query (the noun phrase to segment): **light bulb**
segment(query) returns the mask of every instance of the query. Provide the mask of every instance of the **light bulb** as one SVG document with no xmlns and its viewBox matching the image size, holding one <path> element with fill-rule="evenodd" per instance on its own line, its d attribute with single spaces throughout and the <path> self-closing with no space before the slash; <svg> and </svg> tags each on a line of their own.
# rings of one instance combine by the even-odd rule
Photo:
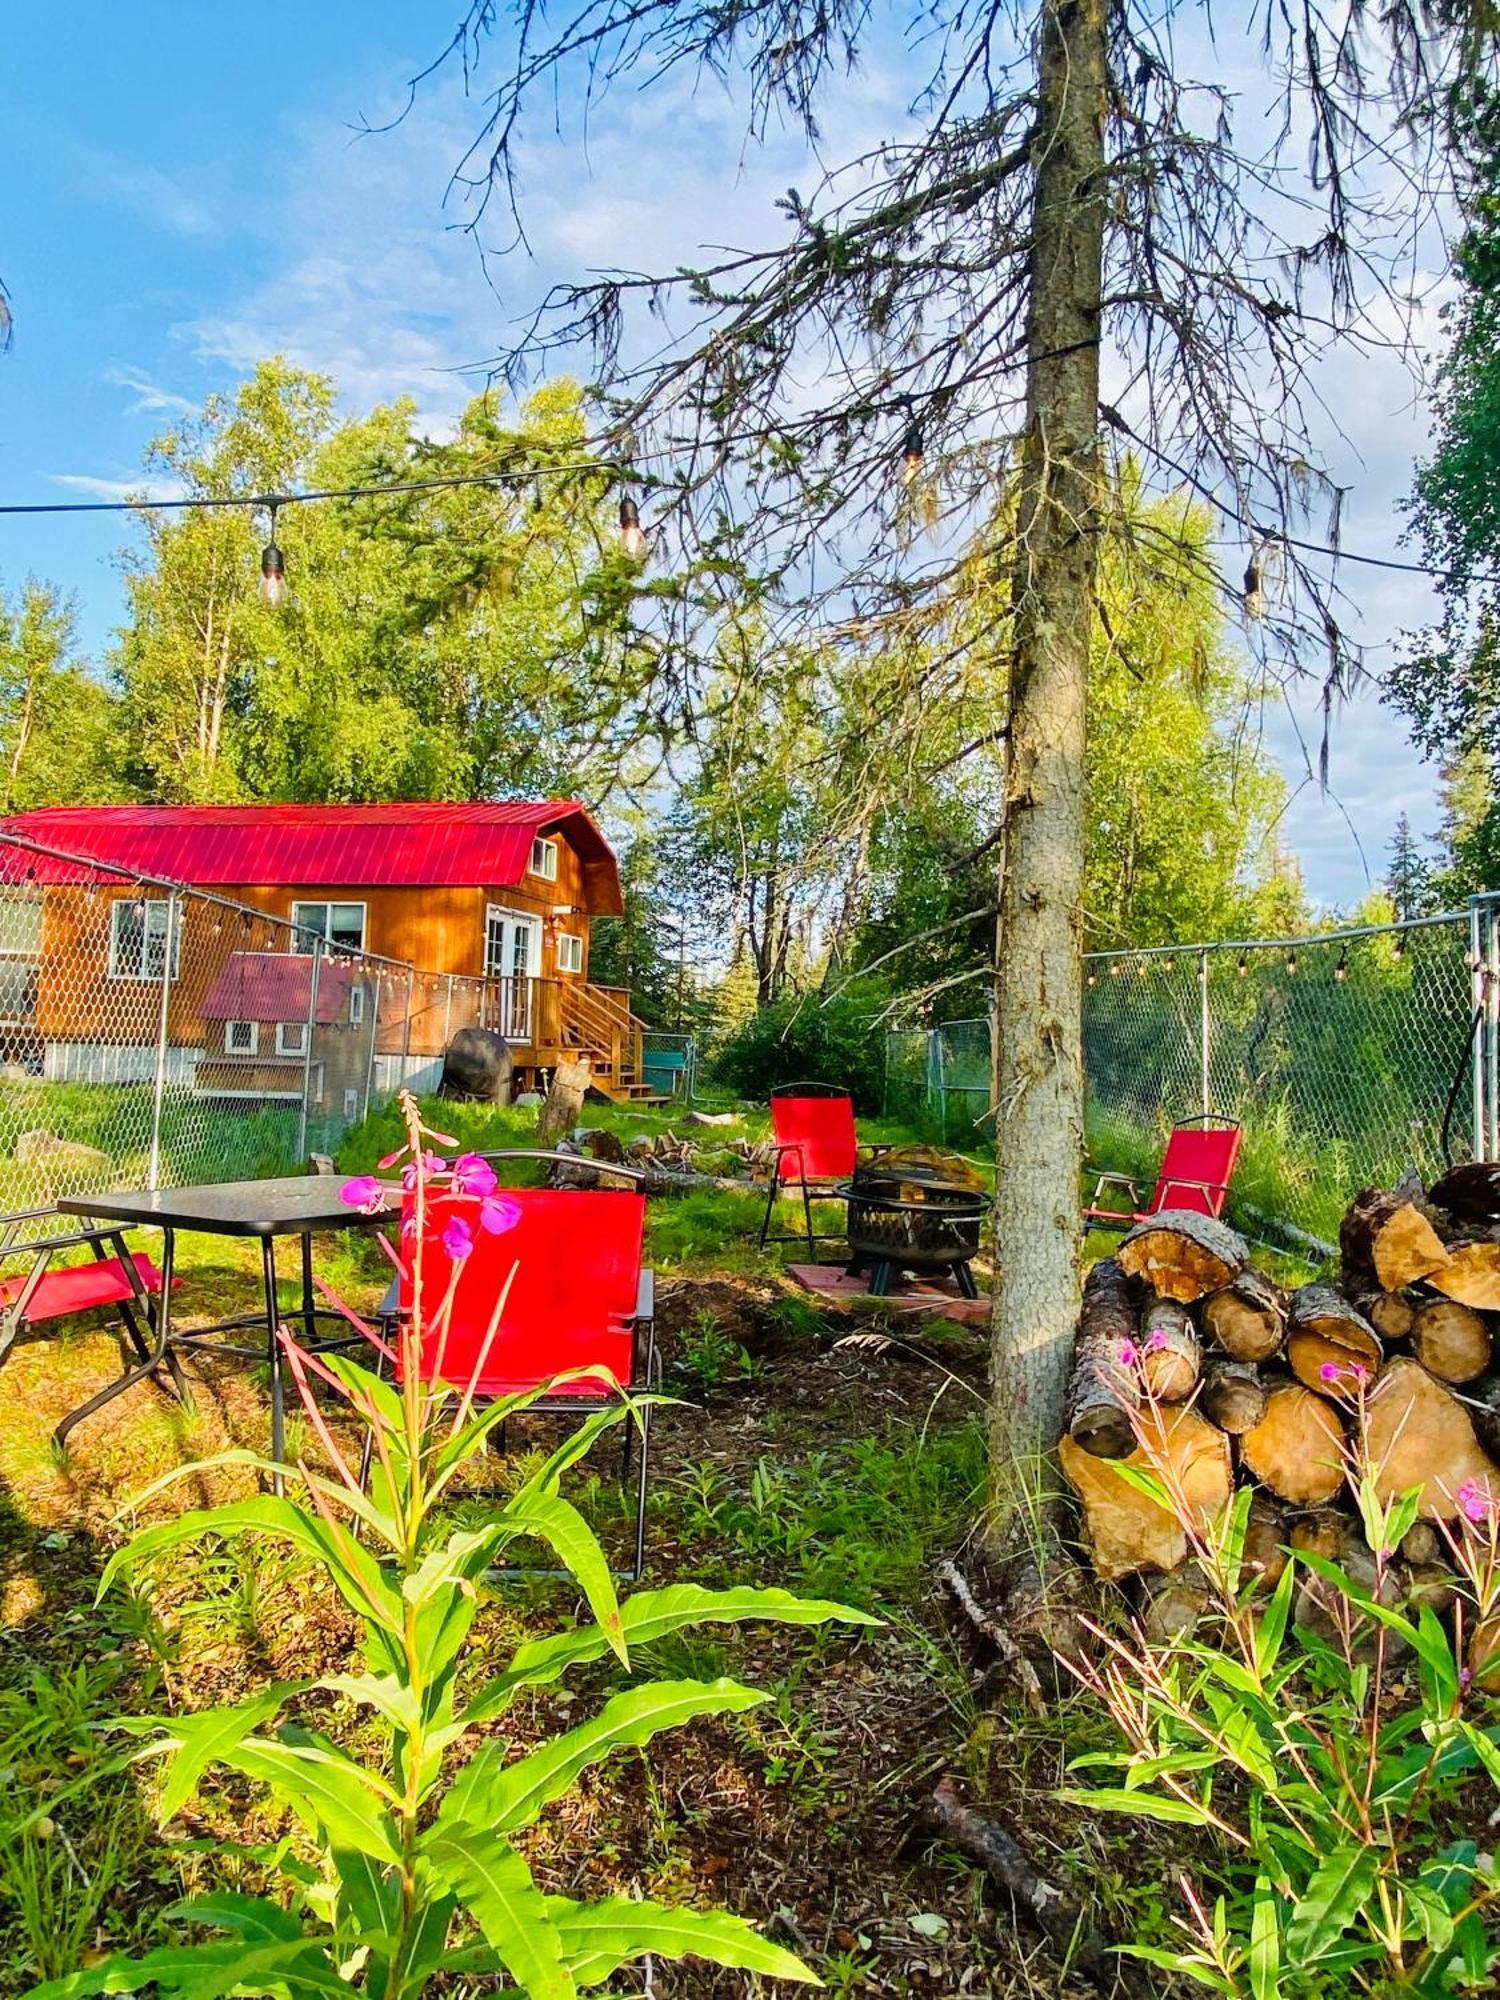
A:
<svg viewBox="0 0 1500 2000">
<path fill-rule="evenodd" d="M 923 435 L 919 427 L 913 422 L 906 431 L 901 450 L 901 478 L 903 486 L 910 487 L 921 474 L 925 456 Z"/>
<path fill-rule="evenodd" d="M 285 600 L 286 590 L 284 553 L 275 542 L 271 540 L 262 551 L 259 591 L 262 601 L 271 609 L 278 609 Z"/>
<path fill-rule="evenodd" d="M 649 551 L 649 541 L 641 525 L 637 503 L 631 496 L 626 495 L 621 498 L 619 509 L 620 538 L 623 551 L 632 561 L 644 561 Z"/>
</svg>

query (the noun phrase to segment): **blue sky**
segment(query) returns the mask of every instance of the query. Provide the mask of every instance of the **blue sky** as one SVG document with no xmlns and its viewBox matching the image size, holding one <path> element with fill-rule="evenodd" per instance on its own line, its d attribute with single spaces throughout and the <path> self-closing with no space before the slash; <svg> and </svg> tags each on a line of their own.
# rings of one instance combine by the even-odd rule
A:
<svg viewBox="0 0 1500 2000">
<path fill-rule="evenodd" d="M 436 426 L 475 385 L 461 370 L 481 364 L 548 279 L 603 263 L 653 267 L 691 260 L 702 241 L 762 242 L 780 231 L 773 200 L 811 172 L 800 141 L 786 135 L 747 153 L 734 107 L 713 87 L 619 92 L 590 123 L 589 144 L 539 142 L 529 156 L 527 217 L 534 255 L 502 255 L 487 287 L 474 246 L 443 206 L 447 179 L 475 122 L 454 78 L 439 84 L 392 134 L 359 140 L 353 128 L 393 115 L 405 80 L 451 33 L 459 0 L 331 0 L 241 8 L 85 0 L 67 10 L 20 9 L 0 55 L 0 112 L 8 139 L 0 266 L 17 314 L 14 351 L 0 363 L 0 501 L 104 497 L 134 483 L 149 435 L 273 350 L 333 373 L 356 405 L 408 391 Z M 1319 901 L 1347 905 L 1363 896 L 1401 809 L 1423 830 L 1436 825 L 1432 777 L 1369 689 L 1335 723 L 1331 798 L 1305 782 L 1283 826 Z M 1408 377 L 1394 363 L 1328 370 L 1329 452 L 1352 491 L 1344 522 L 1348 545 L 1390 552 L 1425 419 Z M 98 658 L 120 612 L 113 556 L 128 530 L 108 517 L 0 521 L 0 582 L 37 572 L 76 593 L 82 645 Z M 825 152 L 836 159 L 891 131 L 901 116 L 900 64 L 869 74 L 831 108 Z M 1422 619 L 1426 596 L 1419 582 L 1367 572 L 1351 580 L 1358 624 L 1380 671 L 1393 633 Z M 1268 722 L 1268 737 L 1294 785 L 1307 777 L 1298 734 L 1315 750 L 1319 723 L 1312 689 Z"/>
</svg>

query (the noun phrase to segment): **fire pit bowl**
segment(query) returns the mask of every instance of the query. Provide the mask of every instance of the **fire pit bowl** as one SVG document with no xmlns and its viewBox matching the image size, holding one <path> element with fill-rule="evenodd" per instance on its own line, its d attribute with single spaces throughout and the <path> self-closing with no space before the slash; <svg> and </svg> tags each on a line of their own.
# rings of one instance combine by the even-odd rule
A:
<svg viewBox="0 0 1500 2000">
<path fill-rule="evenodd" d="M 870 1267 L 870 1293 L 884 1295 L 896 1271 L 951 1272 L 965 1297 L 978 1296 L 968 1262 L 978 1250 L 985 1199 L 970 1188 L 954 1186 L 933 1169 L 876 1162 L 861 1166 L 838 1191 L 847 1201 L 851 1273 Z"/>
</svg>

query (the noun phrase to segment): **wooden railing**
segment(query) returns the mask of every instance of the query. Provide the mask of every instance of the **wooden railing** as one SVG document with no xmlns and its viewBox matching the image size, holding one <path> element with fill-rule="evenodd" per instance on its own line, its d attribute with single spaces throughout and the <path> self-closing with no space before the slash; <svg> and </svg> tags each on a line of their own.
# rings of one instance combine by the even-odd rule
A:
<svg viewBox="0 0 1500 2000">
<path fill-rule="evenodd" d="M 543 1059 L 572 1050 L 592 1055 L 604 1081 L 619 1086 L 641 1080 L 644 1025 L 631 1011 L 629 989 L 592 985 L 580 980 L 549 980 L 537 978 L 492 978 L 486 981 L 481 1016 L 484 1025 L 497 1029 L 517 1048 L 533 1049 Z"/>
</svg>

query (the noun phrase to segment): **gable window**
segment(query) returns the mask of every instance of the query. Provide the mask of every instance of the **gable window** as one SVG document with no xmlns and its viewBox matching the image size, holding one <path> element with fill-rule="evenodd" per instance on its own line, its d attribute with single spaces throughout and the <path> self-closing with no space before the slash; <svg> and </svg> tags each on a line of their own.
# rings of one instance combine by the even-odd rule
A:
<svg viewBox="0 0 1500 2000">
<path fill-rule="evenodd" d="M 112 903 L 108 971 L 109 977 L 142 980 L 161 980 L 165 971 L 167 935 L 172 926 L 171 907 L 166 898 L 124 898 Z M 172 940 L 171 977 L 176 977 L 180 968 L 181 935 L 179 923 Z"/>
<path fill-rule="evenodd" d="M 365 1016 L 365 994 L 363 986 L 356 985 L 351 988 L 349 999 L 349 1023 L 357 1027 L 363 1023 Z"/>
<path fill-rule="evenodd" d="M 292 920 L 299 933 L 299 948 L 305 951 L 313 939 L 321 939 L 330 945 L 343 950 L 362 951 L 365 945 L 366 905 L 361 902 L 293 902 Z"/>
<path fill-rule="evenodd" d="M 276 1049 L 279 1056 L 303 1056 L 307 1051 L 307 1024 L 305 1020 L 278 1022 L 276 1032 Z"/>
<path fill-rule="evenodd" d="M 530 872 L 549 881 L 556 881 L 558 874 L 558 843 L 556 839 L 538 836 L 533 840 L 529 867 Z"/>
<path fill-rule="evenodd" d="M 559 971 L 570 973 L 582 973 L 584 960 L 583 941 L 580 935 L 564 933 L 557 938 L 557 962 Z"/>
<path fill-rule="evenodd" d="M 232 1055 L 255 1056 L 258 1052 L 258 1023 L 250 1020 L 225 1020 L 224 1043 L 226 1053 Z"/>
</svg>

